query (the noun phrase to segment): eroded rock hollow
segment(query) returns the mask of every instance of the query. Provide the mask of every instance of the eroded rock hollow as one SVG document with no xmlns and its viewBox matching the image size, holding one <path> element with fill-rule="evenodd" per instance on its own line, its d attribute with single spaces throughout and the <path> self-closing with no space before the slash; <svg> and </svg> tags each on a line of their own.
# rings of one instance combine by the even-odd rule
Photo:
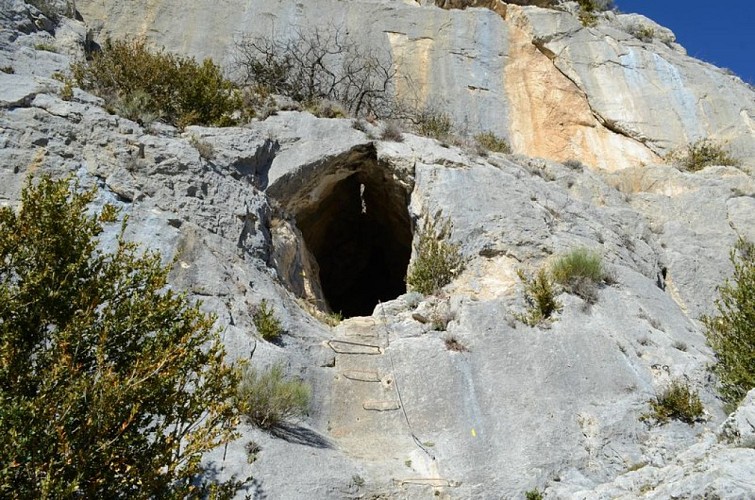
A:
<svg viewBox="0 0 755 500">
<path fill-rule="evenodd" d="M 307 196 L 300 192 L 295 198 L 300 201 L 292 208 L 307 248 L 316 259 L 319 269 L 319 282 L 329 310 L 342 313 L 344 317 L 370 315 L 379 302 L 395 298 L 406 291 L 405 276 L 411 253 L 412 232 L 408 208 L 408 194 L 404 186 L 395 179 L 389 167 L 378 161 L 372 147 L 366 151 L 352 152 L 334 160 L 313 179 L 306 183 L 310 191 Z"/>
</svg>

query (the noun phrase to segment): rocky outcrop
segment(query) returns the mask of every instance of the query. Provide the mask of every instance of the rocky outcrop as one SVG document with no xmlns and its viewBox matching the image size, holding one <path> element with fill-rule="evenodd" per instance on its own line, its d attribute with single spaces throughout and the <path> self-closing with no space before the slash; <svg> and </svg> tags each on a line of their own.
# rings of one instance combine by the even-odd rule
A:
<svg viewBox="0 0 755 500">
<path fill-rule="evenodd" d="M 359 35 L 359 40 L 389 52 L 399 71 L 396 90 L 403 99 L 450 112 L 459 131 L 474 132 L 488 130 L 508 138 L 517 152 L 561 161 L 576 157 L 596 168 L 612 170 L 654 162 L 671 150 L 706 136 L 728 142 L 734 153 L 748 163 L 755 159 L 754 92 L 746 83 L 724 71 L 686 56 L 670 31 L 639 15 L 600 13 L 596 27 L 584 27 L 572 12 L 487 1 L 442 2 L 443 9 L 415 2 L 368 1 L 342 2 L 333 0 L 299 3 L 281 0 L 228 1 L 220 9 L 215 1 L 197 0 L 189 9 L 184 2 L 169 0 L 125 4 L 121 2 L 80 0 L 77 4 L 86 22 L 100 27 L 100 36 L 146 36 L 158 45 L 232 65 L 234 38 L 243 33 L 269 36 L 285 33 L 293 28 L 333 23 Z"/>
<path fill-rule="evenodd" d="M 64 85 L 50 76 L 67 65 L 69 57 L 32 48 L 53 35 L 39 28 L 17 29 L 38 12 L 15 0 L 12 21 L 5 20 L 0 56 L 16 73 L 0 73 L 0 204 L 17 206 L 21 186 L 31 174 L 71 175 L 84 187 L 99 186 L 99 204 L 109 201 L 130 217 L 127 236 L 174 262 L 169 281 L 215 315 L 230 357 L 264 365 L 278 361 L 314 386 L 311 415 L 271 434 L 243 425 L 241 438 L 206 457 L 220 476 L 255 477 L 244 492 L 255 498 L 513 498 L 537 486 L 552 498 L 661 498 L 712 495 L 739 499 L 753 490 L 752 393 L 734 416 L 725 415 L 706 366 L 713 360 L 697 318 L 712 311 L 716 285 L 729 274 L 728 249 L 738 236 L 753 238 L 755 182 L 746 168 L 712 167 L 690 174 L 664 164 L 605 166 L 610 172 L 521 155 L 481 155 L 405 133 L 403 143 L 377 140 L 380 124 L 361 132 L 347 119 L 318 119 L 306 113 L 286 112 L 241 127 L 176 129 L 159 123 L 148 129 L 105 111 L 96 97 L 76 89 L 68 102 L 58 96 Z M 488 10 L 453 11 L 369 1 L 358 7 L 405 30 L 389 35 L 406 55 L 434 64 L 450 56 L 436 46 L 466 43 L 480 54 L 498 50 L 481 42 L 485 33 L 540 72 L 542 85 L 512 83 L 516 60 L 501 66 L 488 59 L 502 99 L 487 101 L 505 117 L 502 127 L 531 128 L 520 138 L 508 131 L 518 149 L 541 147 L 532 136 L 549 121 L 536 107 L 551 82 L 560 89 L 551 104 L 572 107 L 551 146 L 561 148 L 569 134 L 583 142 L 564 152 L 600 164 L 610 143 L 623 152 L 640 151 L 651 162 L 666 140 L 648 131 L 647 141 L 609 129 L 588 84 L 558 67 L 547 46 L 600 32 L 577 27 L 567 14 L 508 6 L 508 21 Z M 514 318 L 525 306 L 517 270 L 531 271 L 579 245 L 597 250 L 613 275 L 612 284 L 599 287 L 594 305 L 566 292 L 558 296 L 565 307 L 549 328 L 525 326 Z M 403 274 L 416 253 L 417 230 L 428 217 L 447 219 L 466 264 L 460 276 L 434 297 L 397 290 L 376 297 L 374 285 Z M 700 394 L 706 409 L 705 422 L 652 426 L 639 421 L 649 398 L 675 378 L 684 378 Z M 358 274 L 347 294 L 374 306 L 333 328 L 320 321 L 345 278 L 327 284 L 320 273 L 377 265 L 374 249 L 383 257 L 379 273 Z M 252 323 L 251 311 L 263 298 L 272 306 L 286 330 L 279 345 L 261 340 Z M 163 16 L 170 2 L 149 2 L 139 23 L 157 32 L 166 45 L 177 34 Z M 548 21 L 572 34 L 528 47 L 526 34 L 542 28 L 538 38 L 557 31 Z M 268 7 L 307 20 L 309 6 L 269 1 Z M 110 4 L 114 30 L 122 29 L 131 6 Z M 427 71 L 427 88 L 439 92 L 443 72 Z M 458 56 L 455 64 L 474 70 L 481 59 Z M 250 465 L 245 447 L 253 440 L 260 447 L 256 461 Z M 463 91 L 450 107 L 458 110 L 475 100 Z M 192 18 L 200 28 L 220 16 L 216 3 L 213 16 Z M 347 22 L 361 22 L 362 14 L 349 2 Z M 219 46 L 200 30 L 185 36 Z M 251 13 L 242 9 L 223 18 L 227 24 Z M 117 224 L 103 235 L 104 246 L 117 235 Z M 363 225 L 371 245 L 358 242 Z M 448 29 L 459 37 L 440 38 Z M 555 107 L 553 123 L 564 109 Z"/>
</svg>

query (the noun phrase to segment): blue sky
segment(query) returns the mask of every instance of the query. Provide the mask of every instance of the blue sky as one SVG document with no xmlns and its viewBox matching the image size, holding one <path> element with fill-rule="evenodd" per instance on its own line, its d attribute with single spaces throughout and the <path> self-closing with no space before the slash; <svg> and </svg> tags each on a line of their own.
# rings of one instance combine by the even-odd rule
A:
<svg viewBox="0 0 755 500">
<path fill-rule="evenodd" d="M 691 56 L 731 70 L 747 82 L 755 85 L 755 0 L 613 0 L 619 10 L 626 13 L 640 13 L 669 28 L 675 33 L 678 42 L 685 47 Z"/>
</svg>

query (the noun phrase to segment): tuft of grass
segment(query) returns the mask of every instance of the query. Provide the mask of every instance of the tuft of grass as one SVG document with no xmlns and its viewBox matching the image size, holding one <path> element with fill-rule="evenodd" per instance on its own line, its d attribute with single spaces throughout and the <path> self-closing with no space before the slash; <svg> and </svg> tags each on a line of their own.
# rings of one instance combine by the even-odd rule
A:
<svg viewBox="0 0 755 500">
<path fill-rule="evenodd" d="M 451 225 L 449 220 L 435 219 L 427 217 L 423 228 L 420 232 L 415 249 L 416 256 L 410 267 L 406 280 L 407 284 L 415 291 L 427 295 L 434 293 L 449 283 L 463 271 L 464 263 L 458 245 L 449 243 L 446 238 L 450 232 Z"/>
<path fill-rule="evenodd" d="M 565 290 L 581 297 L 589 304 L 594 304 L 597 300 L 597 285 L 606 281 L 607 274 L 603 266 L 601 256 L 596 252 L 583 247 L 579 247 L 558 258 L 551 266 L 551 274 L 555 282 L 563 286 Z"/>
<path fill-rule="evenodd" d="M 44 51 L 55 53 L 59 52 L 58 51 L 58 50 L 53 44 L 45 42 L 41 42 L 34 45 L 35 50 Z"/>
<path fill-rule="evenodd" d="M 420 135 L 438 140 L 442 142 L 448 141 L 451 135 L 452 127 L 452 122 L 450 116 L 445 113 L 430 110 L 426 110 L 417 114 L 414 120 L 416 132 Z"/>
<path fill-rule="evenodd" d="M 196 135 L 192 134 L 189 140 L 190 144 L 196 149 L 201 158 L 211 162 L 215 157 L 215 150 L 213 145 L 207 141 Z"/>
<path fill-rule="evenodd" d="M 0 71 L 7 74 L 13 74 L 15 73 L 15 69 L 12 66 L 8 65 L 0 68 Z"/>
<path fill-rule="evenodd" d="M 535 326 L 546 321 L 562 309 L 562 305 L 556 298 L 557 292 L 553 283 L 546 270 L 541 268 L 533 279 L 526 276 L 523 270 L 518 270 L 517 273 L 525 288 L 525 300 L 527 304 L 527 313 L 515 315 L 515 318 L 530 326 Z"/>
<path fill-rule="evenodd" d="M 704 412 L 704 408 L 697 392 L 692 390 L 687 382 L 679 379 L 674 379 L 671 384 L 653 399 L 649 400 L 650 408 L 650 413 L 642 415 L 641 420 L 647 420 L 652 419 L 661 424 L 667 423 L 670 419 L 676 419 L 691 425 L 700 420 Z"/>
<path fill-rule="evenodd" d="M 709 138 L 705 138 L 689 144 L 684 148 L 674 151 L 667 156 L 666 160 L 671 163 L 682 169 L 693 172 L 698 171 L 708 166 L 716 165 L 727 166 L 736 166 L 740 165 L 739 159 L 733 157 L 725 147 L 720 143 Z"/>
<path fill-rule="evenodd" d="M 240 412 L 253 424 L 261 428 L 267 429 L 279 426 L 287 420 L 305 416 L 309 409 L 311 394 L 311 389 L 306 383 L 296 379 L 286 379 L 282 363 L 277 363 L 267 370 L 261 372 L 249 366 L 245 367 L 237 392 L 236 404 Z"/>
<path fill-rule="evenodd" d="M 474 140 L 479 147 L 489 152 L 509 154 L 512 152 L 510 145 L 505 139 L 498 137 L 495 133 L 488 131 L 475 135 Z"/>
<path fill-rule="evenodd" d="M 273 341 L 279 339 L 283 331 L 280 320 L 276 317 L 272 307 L 268 305 L 267 301 L 263 299 L 253 313 L 253 322 L 258 332 L 264 340 Z"/>
<path fill-rule="evenodd" d="M 401 130 L 397 123 L 393 122 L 387 122 L 381 132 L 380 139 L 387 141 L 399 142 L 403 142 L 404 138 Z"/>
</svg>

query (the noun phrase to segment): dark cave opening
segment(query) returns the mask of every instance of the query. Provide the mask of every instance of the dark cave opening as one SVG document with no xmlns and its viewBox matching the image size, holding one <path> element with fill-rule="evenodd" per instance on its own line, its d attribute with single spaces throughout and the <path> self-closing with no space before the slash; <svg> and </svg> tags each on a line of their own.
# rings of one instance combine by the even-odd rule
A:
<svg viewBox="0 0 755 500">
<path fill-rule="evenodd" d="M 371 315 L 378 302 L 392 299 L 406 292 L 405 277 L 411 254 L 412 235 L 407 192 L 393 177 L 390 171 L 373 158 L 362 158 L 360 162 L 350 165 L 325 189 L 317 203 L 297 214 L 297 224 L 308 248 L 318 263 L 321 289 L 331 311 L 342 313 L 344 317 Z"/>
</svg>

